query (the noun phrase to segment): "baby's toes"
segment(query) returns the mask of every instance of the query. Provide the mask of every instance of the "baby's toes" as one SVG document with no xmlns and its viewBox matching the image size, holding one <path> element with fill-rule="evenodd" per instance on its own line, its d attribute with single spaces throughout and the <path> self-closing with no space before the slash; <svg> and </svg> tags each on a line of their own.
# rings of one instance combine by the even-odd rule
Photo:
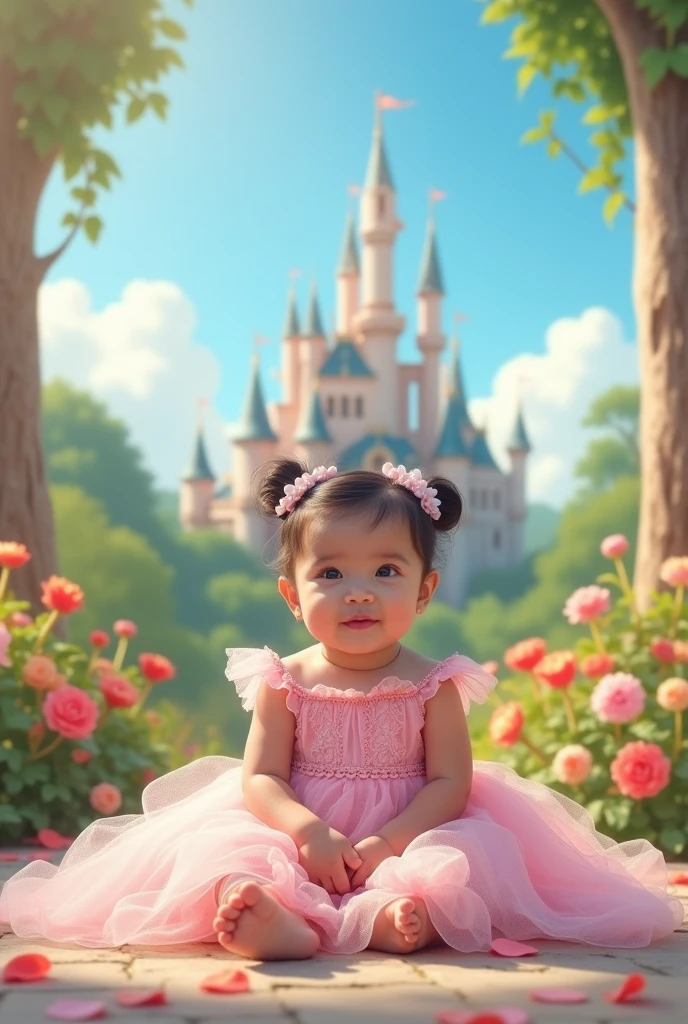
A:
<svg viewBox="0 0 688 1024">
<path fill-rule="evenodd" d="M 218 910 L 218 916 L 228 919 L 236 920 L 240 916 L 242 909 L 231 905 L 223 904 Z"/>
</svg>

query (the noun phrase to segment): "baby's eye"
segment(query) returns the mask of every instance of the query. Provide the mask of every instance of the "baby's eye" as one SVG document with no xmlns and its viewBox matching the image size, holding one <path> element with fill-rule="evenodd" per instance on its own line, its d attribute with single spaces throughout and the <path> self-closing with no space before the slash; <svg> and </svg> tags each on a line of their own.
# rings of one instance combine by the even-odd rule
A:
<svg viewBox="0 0 688 1024">
<path fill-rule="evenodd" d="M 338 569 L 330 567 L 324 570 L 321 574 L 324 578 L 329 579 L 335 579 L 341 576 Z M 334 574 L 336 575 L 329 575 Z"/>
<path fill-rule="evenodd" d="M 394 566 L 388 565 L 384 565 L 378 569 L 377 573 L 387 577 L 394 575 L 398 575 L 398 570 Z"/>
</svg>

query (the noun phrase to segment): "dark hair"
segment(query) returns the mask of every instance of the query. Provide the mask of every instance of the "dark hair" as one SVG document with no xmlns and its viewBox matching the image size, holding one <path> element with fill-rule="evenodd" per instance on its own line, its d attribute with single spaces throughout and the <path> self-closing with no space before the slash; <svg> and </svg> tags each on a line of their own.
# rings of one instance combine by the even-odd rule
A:
<svg viewBox="0 0 688 1024">
<path fill-rule="evenodd" d="M 282 516 L 279 540 L 279 552 L 272 565 L 280 574 L 292 579 L 294 562 L 302 552 L 305 529 L 314 519 L 349 514 L 371 514 L 371 529 L 392 515 L 404 517 L 408 523 L 414 548 L 422 560 L 424 573 L 428 574 L 435 564 L 439 535 L 449 533 L 459 525 L 463 506 L 461 495 L 453 483 L 444 477 L 434 476 L 427 481 L 429 486 L 436 488 L 441 514 L 435 521 L 421 507 L 420 500 L 406 488 L 397 484 L 381 473 L 364 470 L 343 471 L 328 480 L 320 482 L 304 494 L 293 511 Z M 276 519 L 275 508 L 284 494 L 284 487 L 310 470 L 296 459 L 278 458 L 261 466 L 254 476 L 254 490 L 256 506 L 266 516 Z"/>
</svg>

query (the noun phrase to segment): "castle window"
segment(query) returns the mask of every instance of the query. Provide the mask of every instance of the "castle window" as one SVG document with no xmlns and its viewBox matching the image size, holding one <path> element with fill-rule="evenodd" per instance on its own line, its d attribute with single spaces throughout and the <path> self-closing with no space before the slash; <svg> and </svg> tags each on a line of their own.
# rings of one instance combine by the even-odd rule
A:
<svg viewBox="0 0 688 1024">
<path fill-rule="evenodd" d="M 501 500 L 500 502 L 501 496 L 499 491 L 495 491 L 493 494 L 493 506 L 496 510 L 500 508 Z"/>
<path fill-rule="evenodd" d="M 341 403 L 341 413 L 342 417 L 348 417 L 349 413 L 349 400 L 348 396 L 342 396 Z"/>
<path fill-rule="evenodd" d="M 335 414 L 335 401 L 334 396 L 328 396 L 327 401 L 327 415 L 332 418 Z"/>
<path fill-rule="evenodd" d="M 361 396 L 357 396 L 355 400 L 355 413 L 356 417 L 361 418 L 363 415 L 363 399 Z"/>
<path fill-rule="evenodd" d="M 493 545 L 495 549 L 499 549 L 501 546 L 501 534 L 500 530 L 496 529 L 493 534 Z"/>
<path fill-rule="evenodd" d="M 385 198 L 384 194 L 378 194 L 378 215 L 381 219 L 385 217 Z"/>
</svg>

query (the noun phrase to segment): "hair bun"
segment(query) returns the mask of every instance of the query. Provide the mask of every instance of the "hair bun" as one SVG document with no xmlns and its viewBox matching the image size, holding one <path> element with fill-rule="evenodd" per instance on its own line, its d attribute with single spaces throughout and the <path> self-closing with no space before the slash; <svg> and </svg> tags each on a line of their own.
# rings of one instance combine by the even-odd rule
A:
<svg viewBox="0 0 688 1024">
<path fill-rule="evenodd" d="M 439 532 L 449 532 L 457 527 L 461 519 L 463 508 L 463 501 L 460 493 L 455 485 L 445 477 L 437 476 L 427 480 L 428 486 L 437 490 L 437 498 L 440 502 L 440 517 L 436 520 L 432 520 L 434 528 Z"/>
<path fill-rule="evenodd" d="M 255 505 L 260 512 L 267 516 L 275 517 L 275 509 L 285 494 L 284 487 L 289 484 L 293 484 L 296 478 L 309 471 L 308 466 L 293 458 L 282 457 L 270 461 L 260 466 L 254 475 L 253 493 Z M 281 518 L 286 519 L 288 515 Z"/>
</svg>

